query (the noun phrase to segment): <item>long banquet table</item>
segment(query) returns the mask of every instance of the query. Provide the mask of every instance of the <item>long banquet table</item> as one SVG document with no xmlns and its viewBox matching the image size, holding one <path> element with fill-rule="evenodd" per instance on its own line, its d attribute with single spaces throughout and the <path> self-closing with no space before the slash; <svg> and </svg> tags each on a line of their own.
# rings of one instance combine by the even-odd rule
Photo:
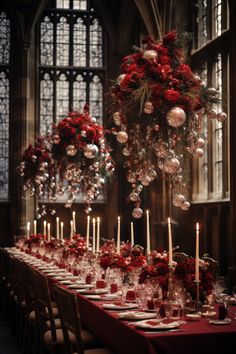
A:
<svg viewBox="0 0 236 354">
<path fill-rule="evenodd" d="M 168 331 L 150 331 L 136 329 L 133 322 L 118 319 L 116 311 L 107 310 L 102 307 L 104 301 L 88 299 L 85 295 L 77 294 L 81 318 L 84 325 L 94 332 L 94 333 L 105 345 L 114 349 L 115 353 L 120 354 L 235 354 L 236 350 L 236 317 L 232 319 L 231 323 L 224 325 L 209 325 L 207 318 L 202 318 L 198 321 L 188 321 L 180 325 L 181 331 L 174 332 Z M 60 282 L 51 276 L 49 276 L 52 285 Z M 236 307 L 235 305 L 232 312 L 236 316 Z M 13 253 L 13 257 L 17 257 L 17 253 Z"/>
</svg>

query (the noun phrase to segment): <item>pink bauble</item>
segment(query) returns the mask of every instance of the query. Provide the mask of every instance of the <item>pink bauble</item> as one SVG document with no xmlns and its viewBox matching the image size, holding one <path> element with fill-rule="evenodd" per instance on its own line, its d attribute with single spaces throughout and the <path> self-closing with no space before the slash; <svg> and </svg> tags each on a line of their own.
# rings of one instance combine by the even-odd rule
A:
<svg viewBox="0 0 236 354">
<path fill-rule="evenodd" d="M 132 216 L 136 219 L 137 219 L 141 218 L 143 214 L 143 210 L 142 209 L 137 207 L 138 208 L 134 208 L 132 214 Z"/>
<path fill-rule="evenodd" d="M 185 199 L 184 195 L 183 195 L 179 193 L 180 194 L 176 194 L 173 198 L 173 205 L 177 207 L 180 207 L 185 200 Z"/>
<path fill-rule="evenodd" d="M 74 145 L 68 145 L 66 148 L 66 152 L 68 156 L 75 156 L 75 155 L 77 152 L 77 150 Z"/>
<path fill-rule="evenodd" d="M 217 117 L 217 113 L 214 109 L 210 109 L 207 113 L 207 116 L 211 119 L 215 119 Z"/>
<path fill-rule="evenodd" d="M 201 148 L 205 146 L 205 140 L 202 138 L 198 138 L 196 142 L 196 147 L 197 147 Z"/>
<path fill-rule="evenodd" d="M 224 122 L 227 118 L 227 114 L 224 112 L 220 112 L 219 114 L 218 112 L 216 119 L 220 122 Z"/>
<path fill-rule="evenodd" d="M 128 140 L 128 134 L 124 131 L 119 131 L 116 136 L 117 141 L 122 144 L 126 143 Z"/>
<path fill-rule="evenodd" d="M 198 157 L 199 158 L 203 156 L 204 154 L 204 152 L 202 148 L 196 148 L 194 152 L 194 156 Z"/>
<path fill-rule="evenodd" d="M 180 168 L 180 164 L 179 160 L 175 157 L 170 157 L 172 158 L 168 158 L 164 163 L 164 171 L 167 173 L 173 174 L 177 172 Z"/>
<path fill-rule="evenodd" d="M 146 102 L 145 102 L 143 111 L 144 111 L 145 114 L 149 114 L 153 113 L 154 108 L 152 102 L 148 101 Z"/>
<path fill-rule="evenodd" d="M 186 116 L 185 112 L 182 108 L 178 107 L 174 107 L 168 111 L 166 117 L 167 122 L 169 126 L 176 128 L 177 128 L 183 125 L 186 120 Z"/>
</svg>

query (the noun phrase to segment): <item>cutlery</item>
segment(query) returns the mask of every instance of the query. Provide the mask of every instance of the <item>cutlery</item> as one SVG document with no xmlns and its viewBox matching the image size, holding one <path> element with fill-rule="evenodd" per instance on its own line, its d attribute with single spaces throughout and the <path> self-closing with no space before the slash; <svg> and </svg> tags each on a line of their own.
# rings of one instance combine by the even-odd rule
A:
<svg viewBox="0 0 236 354">
<path fill-rule="evenodd" d="M 177 332 L 184 331 L 184 329 L 169 329 L 171 330 L 166 329 L 168 330 L 154 331 L 156 330 L 152 331 L 146 331 L 143 333 L 148 334 L 163 333 L 170 332 Z"/>
</svg>

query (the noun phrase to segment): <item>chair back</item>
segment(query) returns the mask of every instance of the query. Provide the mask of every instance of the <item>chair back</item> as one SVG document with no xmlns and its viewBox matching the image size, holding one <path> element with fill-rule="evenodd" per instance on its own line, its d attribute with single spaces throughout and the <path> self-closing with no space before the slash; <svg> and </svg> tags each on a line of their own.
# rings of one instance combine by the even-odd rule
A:
<svg viewBox="0 0 236 354">
<path fill-rule="evenodd" d="M 36 320 L 38 322 L 41 332 L 42 336 L 48 329 L 47 322 L 49 319 L 52 339 L 53 343 L 57 340 L 56 333 L 56 328 L 54 318 L 52 305 L 50 291 L 47 277 L 35 269 L 31 269 L 31 278 L 33 295 L 35 308 Z"/>
<path fill-rule="evenodd" d="M 84 352 L 83 344 L 81 336 L 81 326 L 80 317 L 77 299 L 75 293 L 64 288 L 60 286 L 55 286 L 55 298 L 57 305 L 61 322 L 62 329 L 63 333 L 66 354 L 71 354 L 75 352 L 75 349 L 71 342 L 70 337 L 71 339 L 71 333 L 75 334 L 76 348 L 77 354 L 83 354 Z"/>
</svg>

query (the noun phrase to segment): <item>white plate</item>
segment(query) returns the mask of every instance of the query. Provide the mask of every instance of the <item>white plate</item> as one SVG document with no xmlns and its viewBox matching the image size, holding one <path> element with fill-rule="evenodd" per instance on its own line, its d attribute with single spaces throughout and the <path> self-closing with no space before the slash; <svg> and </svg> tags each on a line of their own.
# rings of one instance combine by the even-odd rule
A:
<svg viewBox="0 0 236 354">
<path fill-rule="evenodd" d="M 85 289 L 81 291 L 80 292 L 81 294 L 90 295 L 104 294 L 108 293 L 108 289 L 104 288 L 105 289 Z M 85 288 L 85 286 L 83 287 Z M 82 285 L 81 286 L 82 288 Z"/>
<path fill-rule="evenodd" d="M 66 285 L 70 285 L 71 283 L 71 281 L 69 280 L 61 280 L 60 283 Z"/>
<path fill-rule="evenodd" d="M 87 295 L 86 296 L 86 297 L 92 300 L 106 300 L 106 301 L 110 300 L 112 301 L 117 299 L 118 297 L 117 295 L 109 294 L 97 295 L 99 294 L 95 295 L 97 294 L 93 295 L 89 294 Z"/>
<path fill-rule="evenodd" d="M 126 303 L 123 305 L 116 304 L 112 303 L 105 303 L 104 305 L 103 303 L 103 308 L 113 310 L 124 310 L 133 309 L 137 308 L 137 304 Z"/>
<path fill-rule="evenodd" d="M 227 318 L 223 320 L 211 320 L 210 319 L 209 324 L 220 325 L 226 325 L 231 323 L 231 319 Z"/>
<path fill-rule="evenodd" d="M 186 318 L 191 321 L 199 321 L 201 317 L 201 315 L 196 313 L 197 314 L 186 314 Z"/>
<path fill-rule="evenodd" d="M 68 285 L 68 288 L 75 289 L 84 289 L 82 290 L 93 288 L 93 285 L 89 284 L 84 284 L 70 283 L 70 285 Z"/>
<path fill-rule="evenodd" d="M 179 328 L 180 323 L 177 321 L 166 324 L 167 323 L 162 323 L 161 320 L 155 319 L 151 320 L 146 320 L 135 323 L 135 326 L 142 329 L 149 329 L 161 331 L 161 330 L 166 331 L 164 330 L 169 330 L 177 328 Z"/>
<path fill-rule="evenodd" d="M 127 312 L 118 313 L 118 318 L 125 320 L 145 320 L 149 319 L 156 318 L 156 314 L 154 313 L 141 312 L 131 311 L 125 311 Z"/>
</svg>

